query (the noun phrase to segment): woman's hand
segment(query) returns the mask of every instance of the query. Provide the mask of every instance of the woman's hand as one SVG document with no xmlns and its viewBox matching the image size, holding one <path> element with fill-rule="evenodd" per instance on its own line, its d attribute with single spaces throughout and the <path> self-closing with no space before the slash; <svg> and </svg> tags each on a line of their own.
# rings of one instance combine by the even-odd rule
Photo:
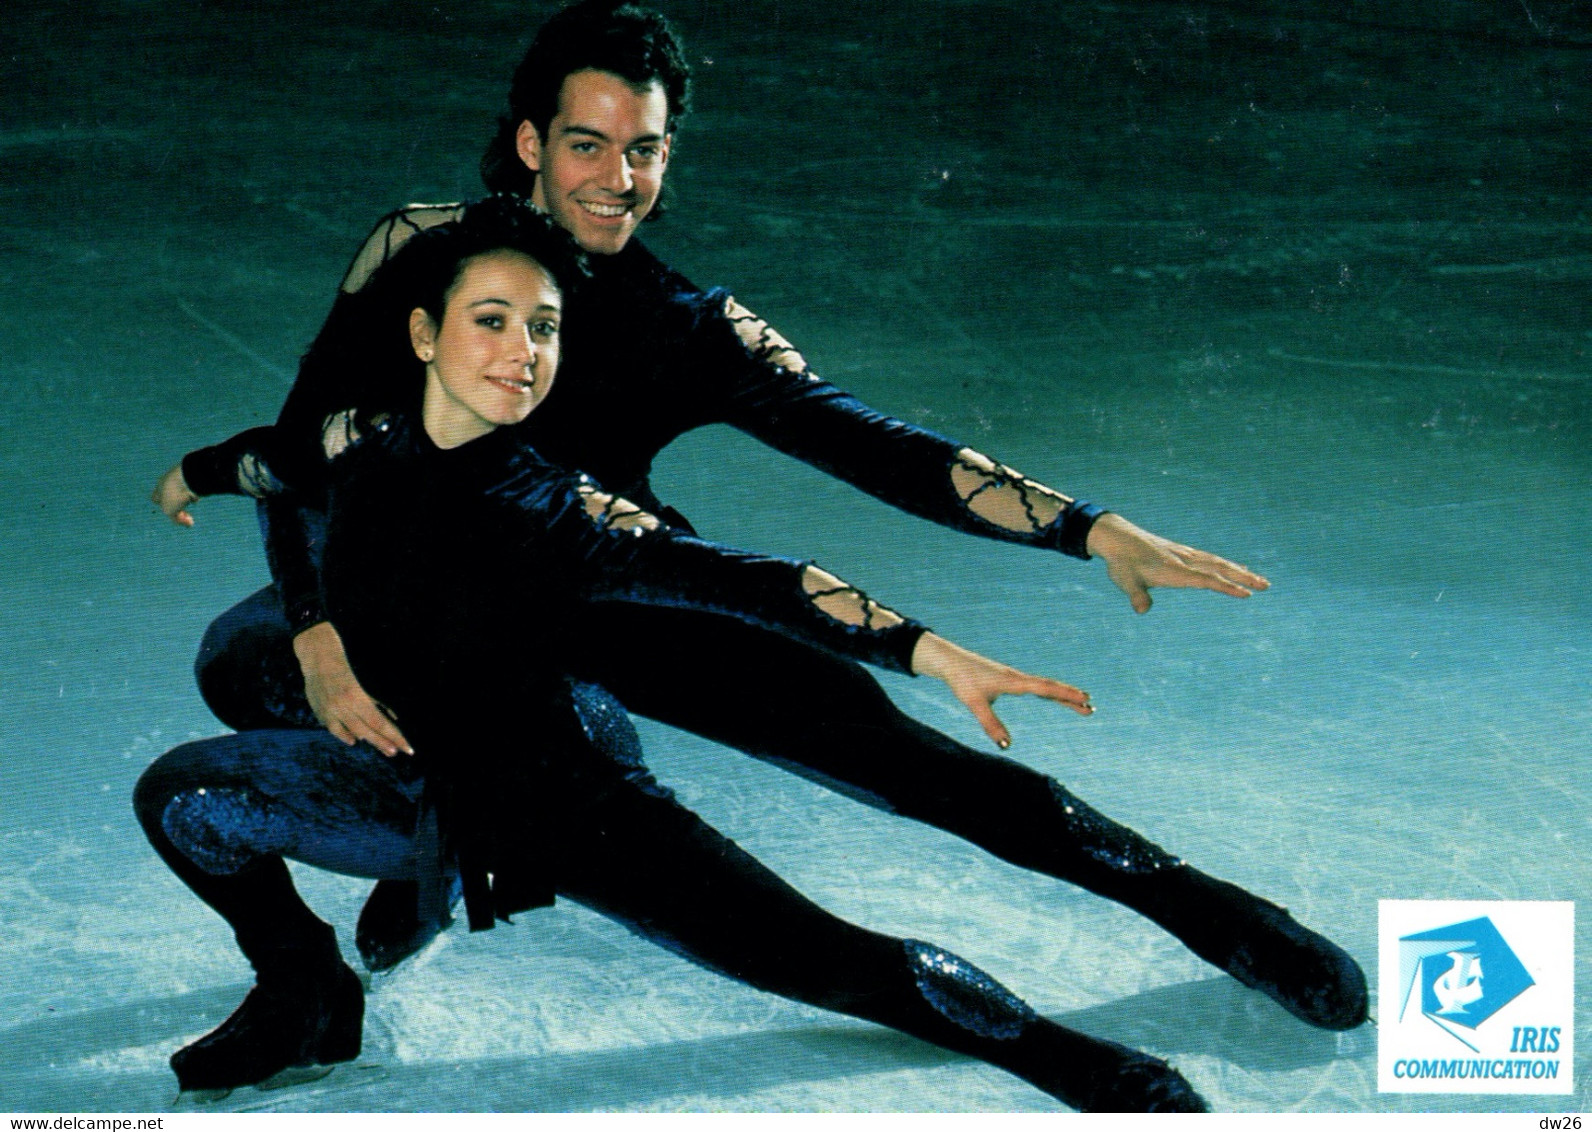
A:
<svg viewBox="0 0 1592 1132">
<path fill-rule="evenodd" d="M 299 633 L 292 642 L 303 674 L 307 699 L 316 716 L 332 735 L 349 746 L 364 740 L 390 758 L 401 752 L 413 754 L 412 748 L 386 710 L 365 692 L 349 666 L 339 634 L 329 622 L 320 622 Z"/>
<path fill-rule="evenodd" d="M 194 520 L 188 508 L 202 498 L 189 488 L 183 476 L 181 465 L 177 464 L 162 476 L 152 492 L 151 500 L 172 522 L 187 527 L 194 526 Z"/>
<path fill-rule="evenodd" d="M 1140 528 L 1115 513 L 1107 513 L 1094 522 L 1087 540 L 1087 552 L 1106 561 L 1109 577 L 1129 598 L 1135 612 L 1146 613 L 1151 607 L 1150 587 L 1201 588 L 1243 599 L 1268 588 L 1270 581 L 1242 566 L 1201 550 L 1175 543 Z"/>
<path fill-rule="evenodd" d="M 932 676 L 945 682 L 957 698 L 970 709 L 988 735 L 1002 750 L 1010 747 L 1010 734 L 991 709 L 993 702 L 1001 696 L 1009 694 L 1032 694 L 1051 700 L 1084 715 L 1094 713 L 1088 694 L 1075 687 L 1052 679 L 1030 675 L 965 649 L 933 633 L 926 633 L 919 639 L 911 659 L 914 673 Z"/>
</svg>

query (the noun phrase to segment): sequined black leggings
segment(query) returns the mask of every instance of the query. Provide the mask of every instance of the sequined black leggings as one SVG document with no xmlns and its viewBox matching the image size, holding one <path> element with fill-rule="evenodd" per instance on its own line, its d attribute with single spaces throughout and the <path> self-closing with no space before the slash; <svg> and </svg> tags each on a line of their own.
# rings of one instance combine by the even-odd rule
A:
<svg viewBox="0 0 1592 1132">
<path fill-rule="evenodd" d="M 1038 1016 L 1022 1001 L 973 965 L 926 942 L 888 937 L 843 921 L 821 909 L 674 800 L 637 762 L 638 748 L 602 751 L 594 745 L 584 766 L 561 778 L 556 890 L 687 958 L 764 990 L 889 1026 L 1002 1067 L 1077 1108 L 1113 1103 L 1106 1095 L 1130 1051 L 1067 1030 Z M 366 877 L 406 877 L 416 870 L 413 830 L 421 783 L 367 747 L 346 748 L 322 731 L 252 731 L 184 745 L 157 759 L 139 782 L 134 804 L 147 835 L 175 871 L 231 922 L 246 953 L 282 945 L 272 934 L 310 931 L 316 921 L 297 898 L 280 856 Z"/>
<path fill-rule="evenodd" d="M 903 714 L 862 666 L 723 616 L 619 602 L 590 605 L 579 640 L 570 642 L 565 655 L 570 672 L 609 691 L 631 711 L 750 753 L 866 803 L 949 831 L 1016 865 L 1058 877 L 1131 906 L 1183 934 L 1165 887 L 1170 876 L 1192 874 L 1179 860 L 1083 803 L 1055 781 L 1013 760 L 973 750 Z M 314 725 L 275 590 L 259 591 L 216 621 L 206 635 L 195 668 L 201 691 L 216 716 L 236 729 Z"/>
</svg>

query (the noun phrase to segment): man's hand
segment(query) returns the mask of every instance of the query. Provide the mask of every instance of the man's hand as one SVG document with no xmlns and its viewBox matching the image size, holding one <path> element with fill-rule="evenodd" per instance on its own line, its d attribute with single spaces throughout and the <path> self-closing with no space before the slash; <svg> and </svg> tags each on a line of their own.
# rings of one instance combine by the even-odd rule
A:
<svg viewBox="0 0 1592 1132">
<path fill-rule="evenodd" d="M 316 716 L 334 737 L 349 745 L 364 740 L 390 758 L 401 752 L 413 754 L 413 750 L 387 711 L 364 691 L 350 668 L 339 634 L 329 622 L 319 622 L 294 637 L 293 646 L 303 674 L 307 699 Z"/>
<path fill-rule="evenodd" d="M 1143 614 L 1151 608 L 1150 587 L 1201 588 L 1244 599 L 1269 587 L 1269 580 L 1241 566 L 1203 551 L 1172 542 L 1144 530 L 1111 512 L 1096 520 L 1086 541 L 1089 553 L 1106 561 L 1109 578 L 1129 597 L 1134 611 Z"/>
<path fill-rule="evenodd" d="M 1003 750 L 1011 745 L 1010 733 L 990 707 L 1000 696 L 1010 694 L 1032 694 L 1051 700 L 1084 715 L 1094 713 L 1088 694 L 1077 688 L 1052 679 L 1030 675 L 963 648 L 933 633 L 924 633 L 915 647 L 912 658 L 912 670 L 918 674 L 932 676 L 945 682 L 960 701 L 972 712 L 988 735 Z"/>
<path fill-rule="evenodd" d="M 179 464 L 161 476 L 151 495 L 151 501 L 174 523 L 187 527 L 194 526 L 194 520 L 188 508 L 201 498 L 189 488 L 183 475 L 181 465 Z"/>
</svg>

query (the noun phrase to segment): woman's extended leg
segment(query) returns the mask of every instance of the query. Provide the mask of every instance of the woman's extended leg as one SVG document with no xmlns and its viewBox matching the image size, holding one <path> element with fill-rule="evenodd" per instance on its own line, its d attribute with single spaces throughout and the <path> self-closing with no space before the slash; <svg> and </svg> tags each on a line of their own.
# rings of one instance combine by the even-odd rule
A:
<svg viewBox="0 0 1592 1132">
<path fill-rule="evenodd" d="M 1091 1111 L 1204 1111 L 1203 1102 L 1177 1071 L 1151 1056 L 1066 1029 L 1038 1015 L 1015 995 L 968 962 L 927 942 L 888 937 L 843 921 L 814 904 L 665 793 L 634 782 L 589 805 L 570 807 L 559 840 L 562 851 L 556 866 L 559 892 L 622 922 L 645 937 L 711 969 L 772 993 L 888 1026 L 1003 1068 L 1075 1108 Z"/>
<path fill-rule="evenodd" d="M 346 748 L 324 731 L 256 731 L 187 744 L 168 752 L 147 769 L 135 789 L 135 811 L 152 845 L 172 870 L 233 927 L 239 947 L 257 971 L 257 985 L 223 1026 L 173 1055 L 172 1064 L 184 1089 L 215 1089 L 257 1083 L 290 1066 L 349 1060 L 359 1054 L 364 998 L 358 979 L 341 960 L 332 929 L 312 913 L 296 892 L 283 858 L 285 854 L 324 868 L 366 876 L 414 876 L 418 783 L 405 780 L 399 767 L 367 748 Z"/>
<path fill-rule="evenodd" d="M 632 711 L 741 749 L 874 806 L 951 832 L 1014 864 L 1068 881 L 1132 908 L 1163 926 L 1203 958 L 1272 997 L 1293 1014 L 1318 1026 L 1344 1030 L 1365 1021 L 1368 1002 L 1364 975 L 1357 963 L 1330 941 L 1296 923 L 1285 910 L 1226 882 L 1205 875 L 1131 830 L 1095 811 L 1053 779 L 1010 759 L 970 749 L 902 713 L 865 668 L 727 617 L 611 602 L 594 608 L 584 623 L 578 662 L 580 674 L 604 686 Z"/>
<path fill-rule="evenodd" d="M 1341 1030 L 1363 1023 L 1369 1003 L 1363 973 L 1353 959 L 1325 938 L 1299 925 L 1282 908 L 1199 871 L 1089 807 L 1057 782 L 1016 762 L 967 747 L 903 714 L 861 666 L 726 617 L 625 603 L 591 606 L 580 639 L 570 645 L 579 674 L 608 688 L 631 710 L 755 755 L 859 800 L 954 833 L 1012 863 L 1068 881 L 1139 911 L 1171 932 L 1199 955 L 1313 1024 Z M 232 727 L 312 726 L 279 600 L 269 588 L 240 604 L 210 627 L 196 667 L 207 702 Z M 417 925 L 413 889 L 401 884 L 379 885 L 360 920 L 357 940 L 368 966 L 380 970 L 394 965 L 433 937 L 440 925 Z"/>
<path fill-rule="evenodd" d="M 845 923 L 822 911 L 676 803 L 649 778 L 623 716 L 583 706 L 582 716 L 596 752 L 565 779 L 555 870 L 562 892 L 619 918 L 668 947 L 773 992 L 877 1021 L 1005 1067 L 1071 1104 L 1092 1109 L 1199 1109 L 1200 1101 L 1179 1075 L 1154 1058 L 1054 1026 L 968 963 L 929 944 L 885 937 Z M 182 878 L 231 922 L 261 978 L 242 1007 L 217 1031 L 173 1056 L 183 1088 L 222 1088 L 257 1082 L 293 1064 L 345 1060 L 358 1054 L 362 1003 L 358 982 L 337 957 L 330 930 L 303 906 L 286 875 L 283 852 L 338 871 L 393 876 L 415 872 L 414 823 L 418 786 L 389 761 L 311 732 L 260 732 L 185 745 L 158 759 L 140 781 L 135 806 L 152 842 Z"/>
</svg>

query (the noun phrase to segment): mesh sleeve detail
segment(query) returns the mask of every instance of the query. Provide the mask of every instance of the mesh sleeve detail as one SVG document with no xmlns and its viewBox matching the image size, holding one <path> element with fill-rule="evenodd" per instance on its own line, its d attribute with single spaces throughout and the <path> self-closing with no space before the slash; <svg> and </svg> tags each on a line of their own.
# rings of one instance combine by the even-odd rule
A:
<svg viewBox="0 0 1592 1132">
<path fill-rule="evenodd" d="M 871 631 L 880 631 L 905 624 L 906 618 L 871 598 L 858 588 L 813 565 L 804 566 L 801 579 L 803 589 L 814 607 L 832 619 L 843 624 Z"/>
<path fill-rule="evenodd" d="M 354 410 L 344 410 L 330 416 L 323 422 L 322 435 L 322 448 L 325 458 L 329 461 L 334 460 L 350 447 L 358 442 L 361 437 Z"/>
<path fill-rule="evenodd" d="M 382 219 L 356 255 L 345 275 L 341 287 L 344 292 L 353 293 L 363 288 L 373 272 L 390 258 L 412 235 L 441 223 L 458 219 L 465 209 L 461 203 L 444 204 L 410 204 Z"/>
<path fill-rule="evenodd" d="M 658 529 L 664 525 L 659 519 L 628 500 L 602 491 L 588 482 L 577 486 L 576 491 L 588 517 L 601 530 L 631 531 L 637 534 Z"/>
<path fill-rule="evenodd" d="M 1087 535 L 1104 509 L 1072 498 L 941 435 L 878 412 L 819 378 L 785 338 L 723 291 L 706 292 L 701 308 L 724 340 L 715 339 L 713 360 L 698 366 L 701 372 L 720 375 L 712 389 L 725 397 L 702 414 L 705 421 L 727 423 L 776 448 L 905 511 L 966 533 L 1058 551 L 1088 560 Z"/>
<path fill-rule="evenodd" d="M 958 451 L 950 473 L 953 488 L 971 512 L 988 522 L 1014 532 L 1038 534 L 1051 527 L 1074 504 L 1074 500 L 1012 469 L 970 449 L 964 448 Z"/>
<path fill-rule="evenodd" d="M 237 464 L 237 485 L 240 493 L 261 500 L 281 493 L 285 488 L 266 462 L 258 453 L 250 451 L 242 453 Z"/>
<path fill-rule="evenodd" d="M 762 319 L 742 305 L 732 296 L 726 296 L 724 314 L 747 350 L 756 360 L 805 376 L 808 372 L 807 362 L 791 343 Z"/>
</svg>

